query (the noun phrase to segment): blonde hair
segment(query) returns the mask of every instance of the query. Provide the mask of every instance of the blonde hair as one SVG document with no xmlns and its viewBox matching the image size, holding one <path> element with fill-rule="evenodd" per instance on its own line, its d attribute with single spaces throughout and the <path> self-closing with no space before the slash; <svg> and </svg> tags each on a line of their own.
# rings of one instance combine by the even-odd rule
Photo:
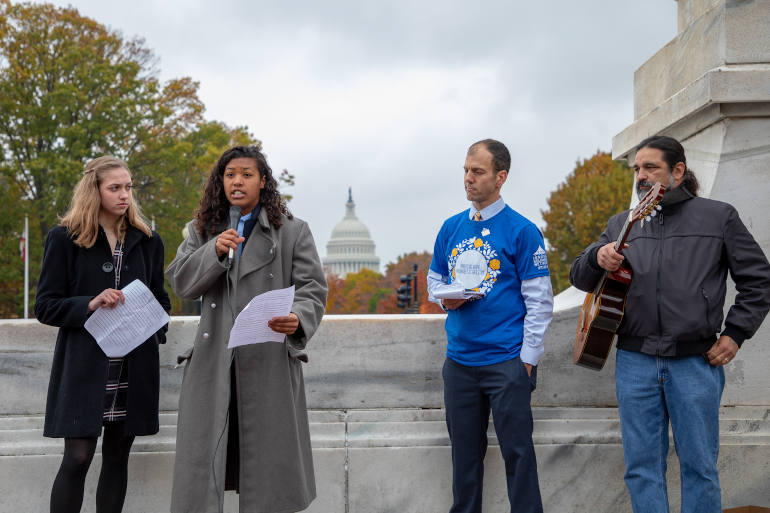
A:
<svg viewBox="0 0 770 513">
<path fill-rule="evenodd" d="M 131 172 L 125 162 L 113 156 L 105 155 L 88 162 L 85 166 L 82 177 L 75 188 L 69 209 L 60 220 L 60 224 L 68 229 L 70 236 L 76 245 L 86 248 L 92 247 L 97 239 L 99 227 L 99 217 L 101 206 L 101 198 L 99 187 L 105 172 L 118 168 Z M 119 233 L 120 241 L 124 239 L 129 224 L 134 226 L 148 236 L 153 236 L 148 224 L 132 194 L 128 208 L 120 224 Z"/>
</svg>

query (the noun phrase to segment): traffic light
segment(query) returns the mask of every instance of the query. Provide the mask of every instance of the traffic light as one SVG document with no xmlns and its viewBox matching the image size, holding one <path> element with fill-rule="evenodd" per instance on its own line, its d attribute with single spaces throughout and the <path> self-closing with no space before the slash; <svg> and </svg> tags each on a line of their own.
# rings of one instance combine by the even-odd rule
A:
<svg viewBox="0 0 770 513">
<path fill-rule="evenodd" d="M 412 279 L 411 275 L 407 274 L 400 277 L 400 281 L 402 284 L 397 290 L 397 307 L 402 308 L 408 309 L 411 303 L 412 297 L 411 293 L 412 289 L 411 285 Z"/>
<path fill-rule="evenodd" d="M 417 288 L 418 272 L 417 274 L 418 264 L 413 264 L 413 272 L 400 276 L 400 282 L 403 284 L 396 290 L 397 294 L 397 306 L 400 308 L 404 308 L 404 313 L 419 313 L 419 307 Z"/>
</svg>

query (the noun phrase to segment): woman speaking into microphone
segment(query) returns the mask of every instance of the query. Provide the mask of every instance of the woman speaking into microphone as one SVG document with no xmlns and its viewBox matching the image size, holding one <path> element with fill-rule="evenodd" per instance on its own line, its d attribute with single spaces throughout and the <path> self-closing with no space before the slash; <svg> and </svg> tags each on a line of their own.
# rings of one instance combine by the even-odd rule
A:
<svg viewBox="0 0 770 513">
<path fill-rule="evenodd" d="M 302 368 L 302 362 L 306 362 L 305 346 L 319 325 L 325 309 L 327 286 L 312 236 L 306 223 L 292 216 L 278 192 L 277 183 L 263 154 L 255 146 L 238 146 L 225 151 L 213 167 L 193 221 L 187 225 L 187 235 L 166 271 L 171 286 L 181 298 L 196 299 L 202 296 L 201 318 L 192 348 L 178 360 L 187 360 L 180 398 L 171 512 L 177 513 L 222 511 L 225 489 L 239 492 L 239 511 L 288 512 L 304 510 L 316 495 Z M 290 314 L 269 320 L 271 330 L 285 335 L 284 341 L 248 344 L 228 349 L 228 340 L 235 318 L 255 295 L 295 285 L 295 294 Z M 235 215 L 231 225 L 231 209 Z"/>
</svg>

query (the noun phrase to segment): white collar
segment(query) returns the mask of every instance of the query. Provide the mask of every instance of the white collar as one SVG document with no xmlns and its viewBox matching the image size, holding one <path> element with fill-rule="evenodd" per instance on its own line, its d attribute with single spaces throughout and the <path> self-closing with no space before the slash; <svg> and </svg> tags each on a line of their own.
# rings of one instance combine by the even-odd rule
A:
<svg viewBox="0 0 770 513">
<path fill-rule="evenodd" d="M 472 203 L 469 210 L 469 219 L 472 220 L 476 212 L 480 212 L 482 220 L 487 220 L 493 217 L 503 210 L 506 206 L 504 201 L 501 196 L 499 199 L 481 210 L 481 211 L 476 210 Z"/>
</svg>

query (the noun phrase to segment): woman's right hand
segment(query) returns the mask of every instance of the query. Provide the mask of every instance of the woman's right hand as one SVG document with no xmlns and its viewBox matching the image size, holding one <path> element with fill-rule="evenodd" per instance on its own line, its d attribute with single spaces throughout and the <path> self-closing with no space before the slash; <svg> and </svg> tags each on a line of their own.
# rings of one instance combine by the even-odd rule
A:
<svg viewBox="0 0 770 513">
<path fill-rule="evenodd" d="M 215 247 L 216 253 L 218 257 L 221 257 L 229 252 L 230 249 L 237 250 L 238 244 L 243 242 L 246 239 L 243 237 L 239 237 L 237 231 L 231 228 L 219 234 L 216 240 Z"/>
<path fill-rule="evenodd" d="M 88 307 L 88 312 L 92 312 L 101 307 L 114 309 L 119 304 L 117 303 L 123 304 L 125 301 L 124 293 L 120 290 L 110 288 L 103 291 L 89 302 Z"/>
</svg>

